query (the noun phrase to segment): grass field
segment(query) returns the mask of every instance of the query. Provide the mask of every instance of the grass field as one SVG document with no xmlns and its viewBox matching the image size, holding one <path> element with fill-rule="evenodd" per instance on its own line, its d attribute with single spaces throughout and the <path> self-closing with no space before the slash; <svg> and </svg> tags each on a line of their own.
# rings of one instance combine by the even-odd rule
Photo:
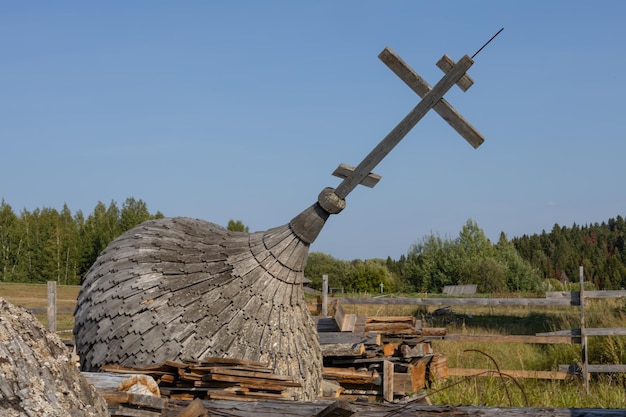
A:
<svg viewBox="0 0 626 417">
<path fill-rule="evenodd" d="M 0 296 L 14 305 L 22 307 L 32 312 L 42 322 L 44 326 L 47 326 L 47 284 L 29 284 L 7 283 L 0 283 Z M 57 285 L 57 330 L 62 338 L 66 338 L 66 335 L 73 329 L 74 321 L 73 315 L 80 286 L 65 286 Z"/>
<path fill-rule="evenodd" d="M 585 392 L 582 379 L 576 378 L 564 381 L 552 380 L 502 378 L 495 372 L 488 377 L 454 377 L 438 383 L 429 389 L 431 400 L 436 404 L 468 404 L 492 406 L 522 406 L 580 408 L 626 408 L 626 374 L 592 374 L 589 395 Z M 415 315 L 431 327 L 445 327 L 450 334 L 528 335 L 537 333 L 576 328 L 580 328 L 580 311 L 578 307 L 514 307 L 460 306 L 447 310 L 446 314 L 434 314 L 436 307 L 420 308 L 413 306 L 344 305 L 344 310 L 362 315 Z M 437 341 L 432 343 L 435 352 L 446 354 L 449 368 L 465 368 L 494 370 L 555 371 L 559 365 L 581 364 L 581 346 L 577 344 L 555 344 L 551 345 L 508 343 L 486 343 L 451 341 Z M 626 327 L 626 304 L 624 300 L 605 300 L 587 300 L 585 311 L 587 327 Z M 622 336 L 589 337 L 589 363 L 626 364 L 626 337 Z"/>
<path fill-rule="evenodd" d="M 558 381 L 502 378 L 496 374 L 490 377 L 454 377 L 436 384 L 428 390 L 434 404 L 468 404 L 494 406 L 524 406 L 578 408 L 626 408 L 626 374 L 592 375 L 591 394 L 586 395 L 581 379 Z M 434 308 L 425 309 L 408 306 L 344 305 L 346 312 L 372 316 L 415 315 L 432 327 L 445 326 L 449 333 L 484 334 L 529 334 L 580 327 L 580 314 L 578 308 L 482 307 L 474 306 L 456 307 L 447 314 L 439 315 L 433 314 Z M 434 343 L 435 352 L 446 354 L 450 368 L 468 368 L 495 369 L 495 363 L 502 370 L 554 370 L 561 364 L 580 364 L 580 345 L 544 345 L 439 341 Z M 0 283 L 0 296 L 13 304 L 34 311 L 37 318 L 46 326 L 47 284 L 14 284 Z M 626 327 L 626 304 L 624 300 L 595 300 L 587 302 L 586 315 L 587 327 Z M 593 337 L 589 339 L 589 363 L 626 363 L 626 337 Z M 69 337 L 68 333 L 73 327 L 73 313 L 80 286 L 57 286 L 57 328 L 62 338 Z"/>
</svg>

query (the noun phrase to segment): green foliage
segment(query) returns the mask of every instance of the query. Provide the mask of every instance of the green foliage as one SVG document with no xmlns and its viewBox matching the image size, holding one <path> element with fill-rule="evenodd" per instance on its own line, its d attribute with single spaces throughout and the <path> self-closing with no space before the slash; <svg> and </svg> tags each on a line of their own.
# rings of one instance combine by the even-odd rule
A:
<svg viewBox="0 0 626 417">
<path fill-rule="evenodd" d="M 479 292 L 488 293 L 511 291 L 525 291 L 534 290 L 538 287 L 540 279 L 528 262 L 522 259 L 509 241 L 502 235 L 498 244 L 493 245 L 474 221 L 470 219 L 463 227 L 457 239 L 445 239 L 431 234 L 412 246 L 409 251 L 404 269 L 404 276 L 413 286 L 416 291 L 425 292 L 441 292 L 445 285 L 477 284 Z"/>
<path fill-rule="evenodd" d="M 227 229 L 231 231 L 248 233 L 249 231 L 249 227 L 243 224 L 244 223 L 240 220 L 233 220 L 231 218 L 228 222 Z"/>
<path fill-rule="evenodd" d="M 358 260 L 348 261 L 336 259 L 330 255 L 318 252 L 312 252 L 309 255 L 305 271 L 305 276 L 312 281 L 312 288 L 322 289 L 322 275 L 328 275 L 329 279 L 329 287 L 334 288 L 342 288 L 348 292 L 379 292 L 381 282 L 384 286 L 384 292 L 393 292 L 397 286 L 396 278 L 389 271 L 387 267 L 386 261 L 378 259 L 366 260 L 367 261 Z"/>
<path fill-rule="evenodd" d="M 604 222 L 581 226 L 575 224 L 570 227 L 560 226 L 555 224 L 550 233 L 544 231 L 539 235 L 525 235 L 521 237 L 512 239 L 513 244 L 522 258 L 528 261 L 539 273 L 542 278 L 551 278 L 566 283 L 579 281 L 579 266 L 584 266 L 585 281 L 593 283 L 596 288 L 606 290 L 626 288 L 626 223 L 621 215 Z"/>
<path fill-rule="evenodd" d="M 144 221 L 150 219 L 164 217 L 160 212 L 151 216 L 144 201 L 128 198 L 120 210 L 113 200 L 108 207 L 99 201 L 93 211 L 86 219 L 80 210 L 73 216 L 66 204 L 60 212 L 51 208 L 36 209 L 32 211 L 23 210 L 18 217 L 3 199 L 0 205 L 0 281 L 11 282 L 37 282 L 56 281 L 62 284 L 78 284 L 104 248 L 115 238 Z"/>
</svg>

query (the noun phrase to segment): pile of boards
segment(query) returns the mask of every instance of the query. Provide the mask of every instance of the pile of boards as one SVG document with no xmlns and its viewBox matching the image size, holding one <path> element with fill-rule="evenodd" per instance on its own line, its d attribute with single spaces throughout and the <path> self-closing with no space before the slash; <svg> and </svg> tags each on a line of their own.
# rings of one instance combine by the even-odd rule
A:
<svg viewBox="0 0 626 417">
<path fill-rule="evenodd" d="M 169 361 L 144 367 L 126 367 L 111 365 L 102 367 L 98 375 L 123 376 L 132 380 L 137 379 L 137 385 L 123 393 L 120 388 L 111 390 L 107 393 L 100 391 L 110 405 L 143 405 L 132 403 L 139 399 L 146 400 L 143 396 L 133 395 L 133 391 L 142 383 L 156 397 L 175 400 L 191 400 L 195 399 L 252 401 L 261 400 L 293 400 L 288 389 L 301 386 L 292 377 L 276 375 L 265 364 L 228 358 L 208 358 L 201 361 L 187 360 L 180 362 Z M 149 382 L 141 381 L 140 376 L 146 376 L 153 380 L 156 387 L 151 387 Z M 151 408 L 157 408 L 157 402 L 155 399 Z M 151 404 L 143 404 L 144 408 Z"/>
<path fill-rule="evenodd" d="M 366 397 L 370 401 L 384 400 L 389 401 L 414 395 L 425 388 L 427 383 L 437 380 L 445 380 L 448 376 L 448 369 L 445 355 L 434 353 L 430 340 L 434 337 L 445 336 L 445 328 L 432 328 L 422 327 L 421 321 L 412 316 L 368 317 L 345 313 L 340 303 L 336 303 L 334 317 L 317 317 L 318 332 L 324 358 L 324 378 L 323 395 L 327 398 L 342 398 L 349 400 Z"/>
</svg>

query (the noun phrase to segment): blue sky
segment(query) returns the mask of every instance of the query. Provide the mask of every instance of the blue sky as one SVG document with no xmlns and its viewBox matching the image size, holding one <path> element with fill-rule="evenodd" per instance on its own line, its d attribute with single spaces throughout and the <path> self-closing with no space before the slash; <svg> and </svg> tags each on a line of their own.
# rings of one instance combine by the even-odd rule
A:
<svg viewBox="0 0 626 417">
<path fill-rule="evenodd" d="M 325 252 L 342 259 L 397 258 L 427 234 L 455 237 L 469 218 L 475 220 L 493 242 L 503 230 L 509 238 L 551 230 L 554 225 L 590 224 L 625 215 L 626 97 L 626 1 L 316 1 L 246 1 L 21 2 L 0 0 L 0 196 L 17 211 L 46 207 L 91 213 L 98 201 L 122 203 L 128 197 L 145 200 L 151 212 L 200 218 L 226 226 L 229 219 L 240 219 L 255 232 L 284 224 L 315 201 L 322 188 L 340 184 L 331 173 L 340 162 L 356 165 L 420 100 L 376 56 L 388 45 L 433 86 L 443 76 L 435 64 L 444 53 L 456 60 L 473 53 L 503 26 L 505 30 L 477 56 L 468 73 L 476 84 L 465 93 L 455 87 L 445 97 L 487 140 L 476 151 L 435 113 L 431 111 L 374 171 L 383 177 L 374 189 L 358 187 L 348 196 L 346 210 L 330 218 L 311 250 Z"/>
</svg>

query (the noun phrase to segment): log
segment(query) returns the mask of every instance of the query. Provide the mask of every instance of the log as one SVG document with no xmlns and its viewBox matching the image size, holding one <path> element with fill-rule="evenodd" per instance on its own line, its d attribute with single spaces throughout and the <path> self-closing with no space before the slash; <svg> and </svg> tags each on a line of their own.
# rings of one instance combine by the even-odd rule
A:
<svg viewBox="0 0 626 417">
<path fill-rule="evenodd" d="M 380 376 L 377 371 L 363 370 L 356 370 L 353 368 L 345 368 L 325 367 L 323 372 L 324 378 L 334 380 L 341 384 L 366 384 L 381 385 L 381 380 Z"/>
</svg>

